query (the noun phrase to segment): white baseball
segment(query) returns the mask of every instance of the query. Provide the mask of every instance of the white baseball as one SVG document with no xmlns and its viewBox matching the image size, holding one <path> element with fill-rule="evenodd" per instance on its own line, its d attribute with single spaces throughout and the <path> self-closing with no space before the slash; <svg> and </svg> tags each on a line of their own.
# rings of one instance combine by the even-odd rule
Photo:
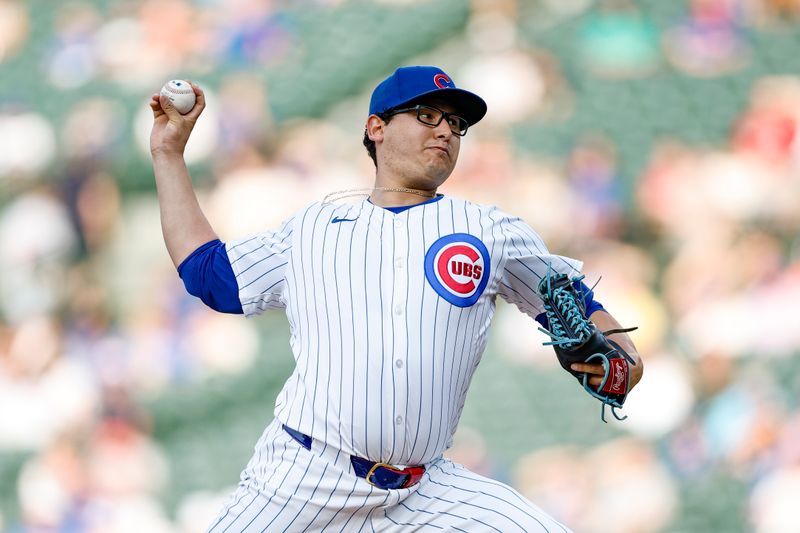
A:
<svg viewBox="0 0 800 533">
<path fill-rule="evenodd" d="M 188 113 L 194 106 L 196 101 L 196 96 L 190 83 L 183 80 L 171 80 L 162 87 L 160 94 L 168 98 L 179 113 L 184 114 Z"/>
</svg>

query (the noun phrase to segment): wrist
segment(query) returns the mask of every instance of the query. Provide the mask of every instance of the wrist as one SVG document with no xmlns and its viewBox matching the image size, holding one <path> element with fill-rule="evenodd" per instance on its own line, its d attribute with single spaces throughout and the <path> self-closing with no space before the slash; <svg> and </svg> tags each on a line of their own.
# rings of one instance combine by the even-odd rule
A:
<svg viewBox="0 0 800 533">
<path fill-rule="evenodd" d="M 157 147 L 155 148 L 151 148 L 151 157 L 155 160 L 183 160 L 183 150 L 173 148 L 161 147 Z"/>
</svg>

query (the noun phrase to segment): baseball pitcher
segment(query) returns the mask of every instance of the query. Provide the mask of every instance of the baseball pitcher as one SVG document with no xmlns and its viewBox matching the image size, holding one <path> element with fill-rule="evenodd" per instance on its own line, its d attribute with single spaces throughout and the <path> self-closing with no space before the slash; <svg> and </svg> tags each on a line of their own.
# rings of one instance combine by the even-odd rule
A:
<svg viewBox="0 0 800 533">
<path fill-rule="evenodd" d="M 316 202 L 297 212 L 277 229 L 222 243 L 199 207 L 183 157 L 186 141 L 206 105 L 202 89 L 193 84 L 197 104 L 182 116 L 165 96 L 153 95 L 151 147 L 165 245 L 188 291 L 218 311 L 252 316 L 273 308 L 286 312 L 296 366 L 276 400 L 274 421 L 265 428 L 235 492 L 209 528 L 209 532 L 274 531 L 360 531 L 563 532 L 569 529 L 505 484 L 478 475 L 444 458 L 457 427 L 469 385 L 483 354 L 498 295 L 535 319 L 549 335 L 560 362 L 603 407 L 609 406 L 615 415 L 642 374 L 642 361 L 629 337 L 583 282 L 580 261 L 550 253 L 539 235 L 518 218 L 499 209 L 436 193 L 456 166 L 462 137 L 485 116 L 487 108 L 483 98 L 457 87 L 450 76 L 435 66 L 400 67 L 373 90 L 362 141 L 376 166 L 375 185 L 360 203 Z"/>
</svg>

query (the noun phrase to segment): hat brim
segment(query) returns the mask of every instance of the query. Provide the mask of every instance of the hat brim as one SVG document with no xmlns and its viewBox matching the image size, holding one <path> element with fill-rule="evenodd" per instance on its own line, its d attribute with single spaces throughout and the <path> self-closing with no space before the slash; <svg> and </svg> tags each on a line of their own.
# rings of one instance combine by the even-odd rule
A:
<svg viewBox="0 0 800 533">
<path fill-rule="evenodd" d="M 485 115 L 487 111 L 487 104 L 481 97 L 471 92 L 462 89 L 454 88 L 448 88 L 444 89 L 437 89 L 418 95 L 411 99 L 394 107 L 400 107 L 417 103 L 433 97 L 440 99 L 452 105 L 456 113 L 466 119 L 471 126 L 480 121 Z"/>
</svg>

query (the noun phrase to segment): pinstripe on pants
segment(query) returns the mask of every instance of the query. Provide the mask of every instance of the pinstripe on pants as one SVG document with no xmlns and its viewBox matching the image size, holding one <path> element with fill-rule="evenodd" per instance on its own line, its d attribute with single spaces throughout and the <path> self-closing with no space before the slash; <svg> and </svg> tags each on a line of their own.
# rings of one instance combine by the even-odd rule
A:
<svg viewBox="0 0 800 533">
<path fill-rule="evenodd" d="M 542 532 L 563 533 L 569 530 L 532 504 L 513 489 L 499 482 L 478 475 L 442 457 L 437 458 L 427 465 L 427 470 L 419 484 L 409 489 L 387 490 L 377 489 L 353 474 L 348 456 L 317 441 L 313 442 L 311 451 L 306 450 L 282 430 L 280 421 L 274 420 L 267 428 L 259 443 L 262 453 L 255 455 L 243 473 L 238 489 L 208 531 L 212 533 L 265 532 L 270 531 L 293 532 L 392 532 L 425 531 L 500 532 Z"/>
</svg>

